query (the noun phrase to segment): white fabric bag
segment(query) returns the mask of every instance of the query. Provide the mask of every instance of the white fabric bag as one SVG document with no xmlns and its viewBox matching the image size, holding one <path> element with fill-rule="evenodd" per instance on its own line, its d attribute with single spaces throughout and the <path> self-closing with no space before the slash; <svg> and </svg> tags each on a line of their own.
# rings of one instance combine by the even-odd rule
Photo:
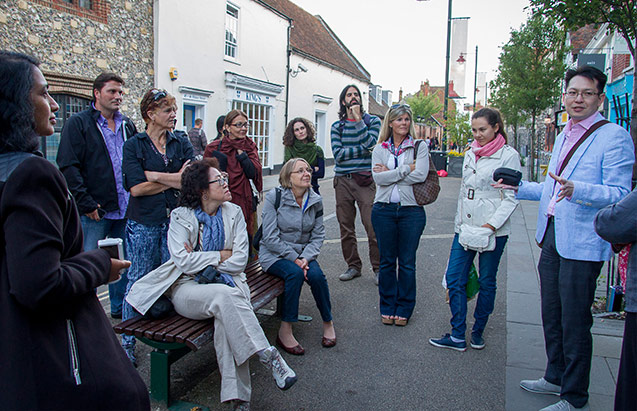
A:
<svg viewBox="0 0 637 411">
<path fill-rule="evenodd" d="M 495 248 L 495 233 L 490 228 L 474 226 L 467 224 L 463 224 L 460 226 L 458 242 L 466 249 L 464 250 L 470 249 L 478 252 L 493 251 Z"/>
</svg>

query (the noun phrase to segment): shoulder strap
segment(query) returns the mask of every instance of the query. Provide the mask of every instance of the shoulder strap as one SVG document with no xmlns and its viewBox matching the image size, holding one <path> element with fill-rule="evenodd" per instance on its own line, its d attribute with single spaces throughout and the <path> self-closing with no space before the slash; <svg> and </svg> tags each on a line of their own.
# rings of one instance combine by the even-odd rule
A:
<svg viewBox="0 0 637 411">
<path fill-rule="evenodd" d="M 280 188 L 276 187 L 275 190 L 275 194 L 276 194 L 274 206 L 275 210 L 279 210 L 278 209 L 280 205 L 281 197 L 281 194 L 282 196 Z"/>
<path fill-rule="evenodd" d="M 559 176 L 563 171 L 576 150 L 591 134 L 599 128 L 606 124 L 611 123 L 607 120 L 604 119 L 597 122 L 590 127 L 575 144 L 570 150 L 564 159 L 558 171 L 557 175 Z"/>
</svg>

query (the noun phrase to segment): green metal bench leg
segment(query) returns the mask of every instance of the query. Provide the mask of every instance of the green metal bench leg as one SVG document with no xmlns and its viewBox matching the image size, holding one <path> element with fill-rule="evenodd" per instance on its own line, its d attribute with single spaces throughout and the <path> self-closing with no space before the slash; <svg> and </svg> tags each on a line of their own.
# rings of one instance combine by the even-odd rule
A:
<svg viewBox="0 0 637 411">
<path fill-rule="evenodd" d="M 172 364 L 187 354 L 192 351 L 187 346 L 177 343 L 163 343 L 150 340 L 143 338 L 137 338 L 141 341 L 154 348 L 151 354 L 150 387 L 151 391 L 150 395 L 155 400 L 163 402 L 168 406 L 170 405 L 170 368 Z"/>
<path fill-rule="evenodd" d="M 170 361 L 168 352 L 164 352 L 157 350 L 151 351 L 151 374 L 150 378 L 151 382 L 151 397 L 156 400 L 164 402 L 167 405 L 169 405 L 170 375 Z"/>
</svg>

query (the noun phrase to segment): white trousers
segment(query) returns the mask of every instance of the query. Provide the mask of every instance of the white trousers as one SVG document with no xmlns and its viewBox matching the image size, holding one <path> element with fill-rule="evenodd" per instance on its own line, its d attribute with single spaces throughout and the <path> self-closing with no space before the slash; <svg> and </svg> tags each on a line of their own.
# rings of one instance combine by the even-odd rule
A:
<svg viewBox="0 0 637 411">
<path fill-rule="evenodd" d="M 251 389 L 249 363 L 248 359 L 257 352 L 270 346 L 268 341 L 256 317 L 249 299 L 250 293 L 247 283 L 238 276 L 233 277 L 238 286 L 232 287 L 222 284 L 199 284 L 190 277 L 182 275 L 172 287 L 172 301 L 177 313 L 185 317 L 198 320 L 214 317 L 214 342 L 218 364 L 221 375 L 221 402 L 235 399 L 250 401 Z"/>
</svg>

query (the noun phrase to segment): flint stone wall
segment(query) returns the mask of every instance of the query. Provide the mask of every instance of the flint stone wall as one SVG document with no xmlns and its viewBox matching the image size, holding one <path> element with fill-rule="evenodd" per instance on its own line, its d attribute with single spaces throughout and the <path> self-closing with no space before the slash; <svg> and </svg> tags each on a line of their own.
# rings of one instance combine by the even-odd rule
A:
<svg viewBox="0 0 637 411">
<path fill-rule="evenodd" d="M 70 5 L 60 0 L 2 0 L 0 4 L 0 49 L 22 52 L 36 56 L 42 63 L 41 68 L 52 87 L 52 92 L 58 92 L 91 98 L 90 86 L 97 75 L 104 71 L 112 71 L 122 76 L 126 83 L 124 87 L 125 95 L 121 111 L 134 120 L 138 128 L 143 130 L 143 123 L 139 109 L 139 103 L 144 92 L 154 84 L 153 56 L 153 0 L 94 0 L 93 7 L 100 8 L 93 13 L 86 13 L 74 4 Z M 60 78 L 72 79 L 77 81 L 60 82 Z"/>
</svg>

